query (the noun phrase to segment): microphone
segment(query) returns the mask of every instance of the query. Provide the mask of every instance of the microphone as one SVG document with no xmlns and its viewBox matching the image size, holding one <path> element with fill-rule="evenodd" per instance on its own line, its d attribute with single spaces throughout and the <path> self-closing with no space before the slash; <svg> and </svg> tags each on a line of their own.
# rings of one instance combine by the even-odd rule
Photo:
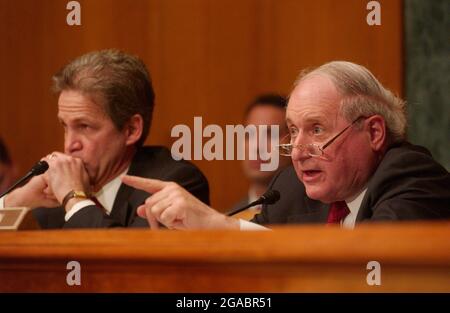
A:
<svg viewBox="0 0 450 313">
<path fill-rule="evenodd" d="M 25 183 L 30 179 L 35 176 L 37 176 L 46 172 L 49 167 L 48 163 L 45 161 L 39 161 L 33 166 L 27 174 L 20 179 L 6 191 L 0 195 L 0 198 L 6 195 L 21 185 Z"/>
<path fill-rule="evenodd" d="M 232 216 L 253 206 L 261 204 L 273 204 L 277 202 L 280 198 L 280 194 L 278 190 L 271 189 L 267 191 L 260 197 L 260 198 L 255 201 L 252 202 L 243 207 L 239 208 L 228 213 L 227 212 L 227 216 Z"/>
</svg>

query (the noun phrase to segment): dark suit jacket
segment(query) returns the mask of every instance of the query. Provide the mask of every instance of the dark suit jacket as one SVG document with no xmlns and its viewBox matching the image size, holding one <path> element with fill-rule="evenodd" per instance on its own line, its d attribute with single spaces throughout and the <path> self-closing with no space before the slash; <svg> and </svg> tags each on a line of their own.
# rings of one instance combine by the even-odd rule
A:
<svg viewBox="0 0 450 313">
<path fill-rule="evenodd" d="M 93 228 L 116 227 L 148 227 L 147 220 L 141 218 L 136 215 L 137 207 L 143 203 L 150 194 L 141 190 L 137 190 L 126 185 L 122 184 L 119 189 L 114 202 L 112 210 L 109 216 L 103 213 L 102 209 L 96 206 L 89 206 L 80 210 L 71 217 L 67 223 L 64 219 L 65 211 L 62 207 L 54 208 L 38 208 L 32 211 L 39 222 L 41 228 Z M 207 180 L 197 167 L 186 161 L 176 161 L 172 159 L 170 151 L 166 148 L 162 147 L 142 147 L 136 154 L 130 166 L 128 174 L 167 181 L 173 181 L 181 185 L 204 203 L 209 204 L 209 188 Z"/>
<path fill-rule="evenodd" d="M 394 221 L 428 219 L 450 219 L 450 177 L 448 171 L 435 161 L 425 148 L 407 143 L 402 143 L 394 146 L 389 149 L 367 184 L 367 190 L 357 215 L 356 224 L 365 221 Z M 297 177 L 294 168 L 290 166 L 275 177 L 270 187 L 279 191 L 281 195 L 280 200 L 273 205 L 263 206 L 262 212 L 251 221 L 261 224 L 312 223 L 326 223 L 329 209 L 329 205 L 311 199 L 307 197 L 304 186 Z"/>
</svg>

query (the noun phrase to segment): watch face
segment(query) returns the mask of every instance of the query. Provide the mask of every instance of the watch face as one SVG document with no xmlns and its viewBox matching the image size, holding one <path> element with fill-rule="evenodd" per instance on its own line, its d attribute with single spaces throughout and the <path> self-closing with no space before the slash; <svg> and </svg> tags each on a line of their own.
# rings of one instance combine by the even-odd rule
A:
<svg viewBox="0 0 450 313">
<path fill-rule="evenodd" d="M 88 198 L 87 194 L 85 192 L 81 191 L 74 191 L 73 194 L 74 197 L 79 198 Z"/>
</svg>

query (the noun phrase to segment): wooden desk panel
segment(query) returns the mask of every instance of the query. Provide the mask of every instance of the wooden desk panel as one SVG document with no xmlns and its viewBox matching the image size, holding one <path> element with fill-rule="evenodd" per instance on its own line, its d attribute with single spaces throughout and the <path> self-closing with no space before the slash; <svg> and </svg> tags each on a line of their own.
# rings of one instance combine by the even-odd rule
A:
<svg viewBox="0 0 450 313">
<path fill-rule="evenodd" d="M 369 225 L 362 226 L 353 231 L 321 226 L 293 227 L 278 227 L 269 232 L 209 231 L 160 231 L 119 229 L 113 230 L 0 232 L 0 291 L 126 292 L 323 292 L 366 291 L 370 292 L 411 291 L 450 291 L 450 222 L 444 223 L 410 223 Z M 73 260 L 81 263 L 81 286 L 67 286 L 66 281 L 66 263 Z M 368 261 L 378 261 L 381 265 L 381 286 L 369 286 L 366 282 L 367 271 L 366 266 Z"/>
</svg>

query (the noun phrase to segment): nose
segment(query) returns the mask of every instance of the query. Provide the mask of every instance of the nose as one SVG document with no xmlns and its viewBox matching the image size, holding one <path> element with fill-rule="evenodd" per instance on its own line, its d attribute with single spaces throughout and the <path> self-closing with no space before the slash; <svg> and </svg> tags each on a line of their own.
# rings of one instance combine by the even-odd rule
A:
<svg viewBox="0 0 450 313">
<path fill-rule="evenodd" d="M 82 149 L 82 144 L 80 140 L 77 135 L 73 132 L 68 130 L 65 134 L 64 143 L 64 149 L 66 154 L 72 155 L 76 152 Z"/>
<path fill-rule="evenodd" d="M 308 152 L 306 148 L 305 150 L 305 144 L 306 146 L 307 142 L 301 138 L 304 137 L 300 134 L 298 134 L 295 139 L 293 143 L 294 147 L 293 147 L 291 155 L 292 161 L 303 161 L 311 157 Z"/>
</svg>

